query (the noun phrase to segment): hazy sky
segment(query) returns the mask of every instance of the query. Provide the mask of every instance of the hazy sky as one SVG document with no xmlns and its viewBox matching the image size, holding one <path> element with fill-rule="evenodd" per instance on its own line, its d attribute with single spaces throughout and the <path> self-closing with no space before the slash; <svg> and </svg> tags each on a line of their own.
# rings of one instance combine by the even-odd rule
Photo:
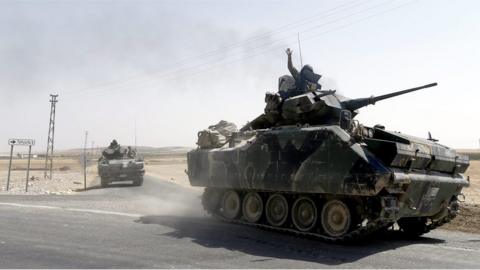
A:
<svg viewBox="0 0 480 270">
<path fill-rule="evenodd" d="M 197 131 L 223 119 L 235 122 L 239 127 L 263 112 L 265 91 L 276 91 L 279 76 L 287 74 L 285 48 L 290 47 L 294 50 L 294 62 L 299 67 L 297 32 L 301 38 L 303 62 L 311 65 L 321 74 L 324 88 L 333 88 L 350 97 L 367 97 L 438 81 L 440 86 L 383 102 L 363 109 L 357 119 L 366 125 L 383 124 L 388 129 L 423 137 L 430 131 L 441 143 L 458 148 L 477 148 L 479 143 L 480 82 L 478 76 L 480 69 L 480 1 L 398 0 L 294 1 L 171 1 L 0 1 L 0 111 L 3 123 L 0 133 L 0 152 L 8 151 L 7 139 L 12 138 L 32 138 L 37 140 L 36 151 L 45 151 L 48 127 L 50 93 L 59 93 L 55 140 L 57 149 L 82 148 L 85 130 L 89 130 L 89 144 L 106 145 L 114 137 L 123 145 L 133 144 L 136 124 L 138 145 L 161 146 L 195 146 Z"/>
</svg>

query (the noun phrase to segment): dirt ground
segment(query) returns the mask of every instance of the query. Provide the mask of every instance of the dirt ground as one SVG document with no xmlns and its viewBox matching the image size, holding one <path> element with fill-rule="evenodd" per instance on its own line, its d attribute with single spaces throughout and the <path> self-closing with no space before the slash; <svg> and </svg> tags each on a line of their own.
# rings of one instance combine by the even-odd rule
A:
<svg viewBox="0 0 480 270">
<path fill-rule="evenodd" d="M 146 160 L 145 170 L 147 175 L 149 175 L 174 182 L 183 186 L 191 188 L 188 178 L 187 174 L 185 172 L 187 168 L 186 156 L 178 157 L 171 157 L 165 156 Z"/>
<path fill-rule="evenodd" d="M 54 160 L 53 175 L 53 179 L 45 179 L 43 170 L 45 163 L 45 159 L 32 159 L 31 162 L 29 177 L 28 192 L 25 192 L 26 186 L 26 177 L 27 159 L 14 159 L 12 162 L 12 167 L 9 186 L 9 191 L 7 191 L 8 167 L 9 160 L 0 160 L 0 194 L 24 194 L 28 195 L 49 194 L 57 195 L 64 194 L 74 194 L 76 191 L 84 188 L 84 176 L 82 167 L 77 159 L 65 158 Z M 92 186 L 95 181 L 97 173 L 96 166 L 90 165 L 87 169 L 87 187 Z"/>
<path fill-rule="evenodd" d="M 480 233 L 480 160 L 470 160 L 470 166 L 465 175 L 470 177 L 470 186 L 462 191 L 465 196 L 465 202 L 461 206 L 460 213 L 457 217 L 452 223 L 444 225 L 442 228 L 467 232 L 471 232 Z"/>
<path fill-rule="evenodd" d="M 479 204 L 480 206 L 480 160 L 474 160 L 470 161 L 470 166 L 465 175 L 470 177 L 470 187 L 466 188 L 463 192 L 465 195 L 466 203 L 471 204 Z"/>
<path fill-rule="evenodd" d="M 462 204 L 461 206 L 459 215 L 450 223 L 444 225 L 442 228 L 443 229 L 458 231 L 473 233 L 480 233 L 480 204 Z"/>
<path fill-rule="evenodd" d="M 43 172 L 44 160 L 32 160 L 28 193 L 25 193 L 25 176 L 26 160 L 14 160 L 12 168 L 10 187 L 10 191 L 6 192 L 6 182 L 7 176 L 8 160 L 0 160 L 0 194 L 74 194 L 78 191 L 83 191 L 83 176 L 82 167 L 77 159 L 73 159 L 64 158 L 54 160 L 54 176 L 52 180 L 44 179 Z M 470 177 L 470 188 L 464 189 L 465 201 L 461 206 L 461 210 L 459 215 L 453 222 L 442 227 L 443 229 L 480 233 L 480 160 L 472 160 L 466 175 Z M 146 158 L 146 174 L 162 179 L 168 180 L 188 188 L 196 188 L 190 186 L 185 170 L 187 169 L 186 156 L 176 153 L 173 155 L 163 155 Z M 87 170 L 87 187 L 98 185 L 98 181 L 96 165 L 92 163 Z"/>
</svg>

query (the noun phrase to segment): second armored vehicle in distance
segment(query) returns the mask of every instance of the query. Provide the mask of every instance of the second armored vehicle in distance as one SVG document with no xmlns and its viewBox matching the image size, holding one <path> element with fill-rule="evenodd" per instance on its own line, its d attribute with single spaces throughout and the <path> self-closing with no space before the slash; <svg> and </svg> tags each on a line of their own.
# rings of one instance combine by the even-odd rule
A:
<svg viewBox="0 0 480 270">
<path fill-rule="evenodd" d="M 101 180 L 101 186 L 106 187 L 113 182 L 117 182 L 132 181 L 133 185 L 140 186 L 143 184 L 143 179 L 145 171 L 143 158 L 137 155 L 135 151 L 129 147 L 125 149 L 123 148 L 114 140 L 102 153 L 102 157 L 98 161 L 98 170 Z"/>
</svg>

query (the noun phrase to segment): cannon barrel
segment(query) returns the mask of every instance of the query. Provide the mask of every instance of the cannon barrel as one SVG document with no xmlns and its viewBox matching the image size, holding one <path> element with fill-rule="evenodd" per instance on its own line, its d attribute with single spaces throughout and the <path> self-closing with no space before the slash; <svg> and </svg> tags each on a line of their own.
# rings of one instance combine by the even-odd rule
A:
<svg viewBox="0 0 480 270">
<path fill-rule="evenodd" d="M 373 96 L 368 98 L 362 98 L 349 100 L 342 102 L 343 107 L 351 111 L 354 111 L 363 107 L 370 105 L 374 105 L 376 102 L 394 97 L 412 92 L 427 88 L 432 87 L 437 85 L 437 83 L 433 83 L 413 88 L 405 90 L 395 92 L 383 95 L 376 97 Z"/>
</svg>

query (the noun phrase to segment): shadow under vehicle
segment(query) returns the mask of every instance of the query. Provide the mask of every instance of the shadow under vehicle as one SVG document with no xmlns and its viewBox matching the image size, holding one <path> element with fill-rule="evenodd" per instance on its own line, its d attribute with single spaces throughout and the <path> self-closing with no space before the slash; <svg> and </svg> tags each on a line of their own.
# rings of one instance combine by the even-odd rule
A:
<svg viewBox="0 0 480 270">
<path fill-rule="evenodd" d="M 267 94 L 266 101 L 274 101 L 274 106 L 268 103 L 265 112 L 237 132 L 233 132 L 225 145 L 215 148 L 200 147 L 188 153 L 188 174 L 191 185 L 205 187 L 202 200 L 205 210 L 224 221 L 271 229 L 282 232 L 314 237 L 333 242 L 351 240 L 390 227 L 397 222 L 401 231 L 410 236 L 418 236 L 451 221 L 458 212 L 458 199 L 463 188 L 469 185 L 469 180 L 462 175 L 470 165 L 468 157 L 440 144 L 433 138 L 424 139 L 386 130 L 383 126 L 367 127 L 354 120 L 359 109 L 376 102 L 436 85 L 436 83 L 375 97 L 350 99 L 337 94 L 334 90 L 316 90 L 284 98 L 277 94 Z"/>
<path fill-rule="evenodd" d="M 420 237 L 414 240 L 402 240 L 402 233 L 397 231 L 381 232 L 367 240 L 351 242 L 346 245 L 325 243 L 306 238 L 287 235 L 278 234 L 249 227 L 243 228 L 239 225 L 220 222 L 202 217 L 185 217 L 160 215 L 162 216 L 143 216 L 134 222 L 142 224 L 154 224 L 174 229 L 165 233 L 157 234 L 156 237 L 168 237 L 178 239 L 186 239 L 204 247 L 230 250 L 252 255 L 263 261 L 279 259 L 284 260 L 292 260 L 315 263 L 332 266 L 346 265 L 360 261 L 373 256 L 382 256 L 381 253 L 418 244 L 429 245 L 445 245 L 445 240 L 428 237 Z M 297 267 L 301 268 L 305 265 Z"/>
</svg>

